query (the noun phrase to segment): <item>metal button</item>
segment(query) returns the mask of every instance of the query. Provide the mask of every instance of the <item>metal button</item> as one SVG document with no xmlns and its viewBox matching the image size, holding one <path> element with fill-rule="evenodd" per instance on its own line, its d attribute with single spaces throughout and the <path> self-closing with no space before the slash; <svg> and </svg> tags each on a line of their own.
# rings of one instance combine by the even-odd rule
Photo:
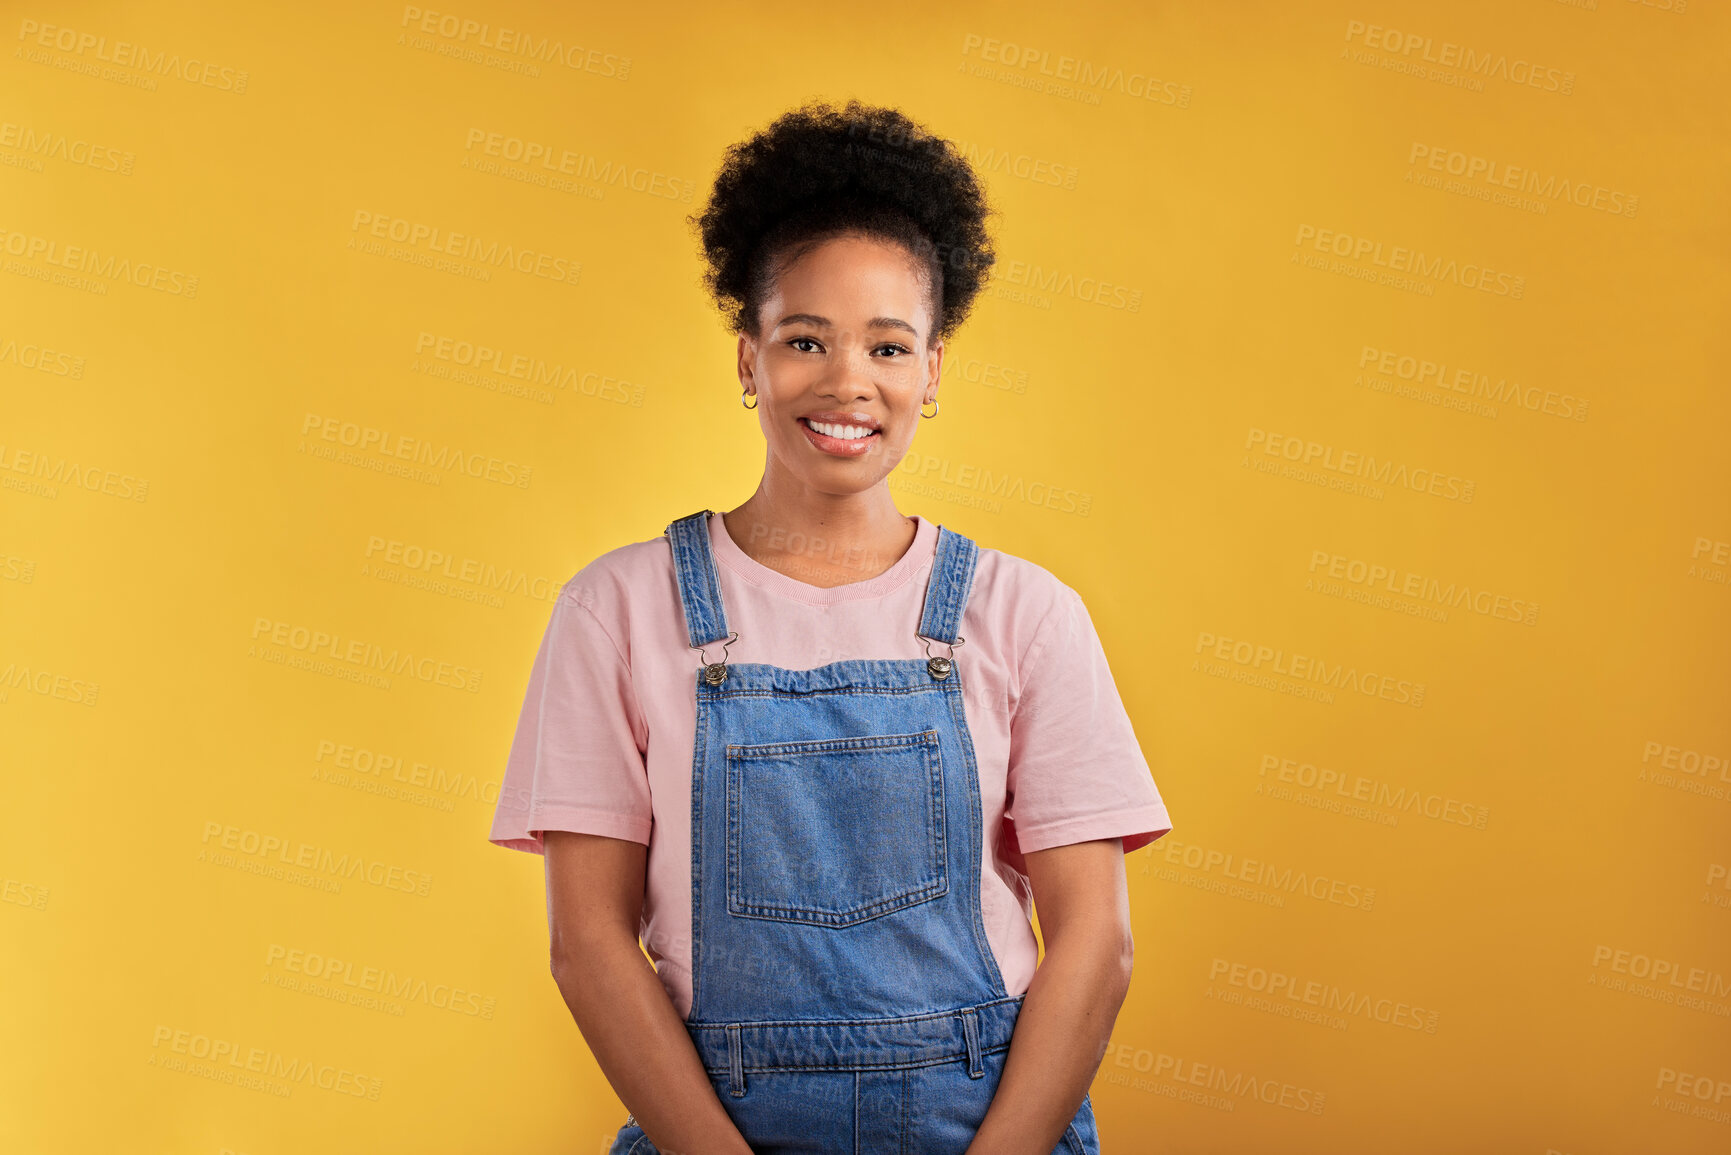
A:
<svg viewBox="0 0 1731 1155">
<path fill-rule="evenodd" d="M 727 668 L 725 662 L 711 663 L 704 666 L 704 678 L 708 684 L 713 685 L 719 684 L 726 678 Z"/>
<path fill-rule="evenodd" d="M 952 663 L 950 658 L 942 656 L 935 656 L 928 659 L 928 670 L 934 678 L 941 680 L 946 679 L 951 671 Z"/>
</svg>

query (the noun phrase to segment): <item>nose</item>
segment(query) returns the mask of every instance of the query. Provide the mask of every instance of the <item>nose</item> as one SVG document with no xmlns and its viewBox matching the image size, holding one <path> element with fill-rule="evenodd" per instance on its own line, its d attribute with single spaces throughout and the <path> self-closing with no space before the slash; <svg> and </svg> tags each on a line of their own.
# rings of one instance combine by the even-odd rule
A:
<svg viewBox="0 0 1731 1155">
<path fill-rule="evenodd" d="M 833 361 L 829 372 L 825 373 L 816 390 L 821 395 L 845 403 L 871 399 L 876 396 L 878 386 L 874 378 L 874 369 L 867 348 L 849 349 Z"/>
</svg>

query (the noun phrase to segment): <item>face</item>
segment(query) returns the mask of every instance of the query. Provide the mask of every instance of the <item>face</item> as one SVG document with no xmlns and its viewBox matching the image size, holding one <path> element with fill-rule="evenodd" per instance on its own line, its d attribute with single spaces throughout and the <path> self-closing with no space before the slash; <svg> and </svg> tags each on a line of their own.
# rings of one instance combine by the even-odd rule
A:
<svg viewBox="0 0 1731 1155">
<path fill-rule="evenodd" d="M 850 235 L 830 239 L 808 250 L 782 270 L 759 312 L 757 334 L 742 334 L 738 345 L 741 386 L 757 395 L 757 414 L 768 444 L 768 469 L 778 475 L 771 479 L 828 494 L 856 494 L 881 483 L 904 457 L 919 426 L 921 406 L 936 399 L 943 350 L 941 341 L 926 345 L 933 321 L 927 286 L 912 255 L 898 244 Z"/>
</svg>

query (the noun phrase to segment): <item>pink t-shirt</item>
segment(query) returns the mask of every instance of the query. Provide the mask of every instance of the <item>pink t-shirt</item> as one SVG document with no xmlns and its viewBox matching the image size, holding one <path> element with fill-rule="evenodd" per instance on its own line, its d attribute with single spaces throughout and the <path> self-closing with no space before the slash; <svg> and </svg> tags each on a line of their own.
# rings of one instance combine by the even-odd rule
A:
<svg viewBox="0 0 1731 1155">
<path fill-rule="evenodd" d="M 689 647 L 666 534 L 603 553 L 569 580 L 555 605 L 530 677 L 489 839 L 500 846 L 544 854 L 543 830 L 577 831 L 639 842 L 649 846 L 641 938 L 682 1018 L 691 1006 L 691 772 L 694 753 L 696 652 Z M 981 897 L 985 928 L 1009 994 L 1025 994 L 1039 960 L 1023 853 L 1089 840 L 1121 837 L 1128 853 L 1172 829 L 1114 682 L 1101 644 L 1080 596 L 1045 568 L 981 544 L 955 653 L 977 765 L 983 817 Z M 820 589 L 756 562 L 733 541 L 719 512 L 708 520 L 729 628 L 739 633 L 726 658 L 803 670 L 846 659 L 922 659 L 928 655 L 916 632 L 937 544 L 938 524 L 918 517 L 915 543 L 890 569 L 867 581 Z M 712 661 L 722 656 L 718 643 L 706 649 Z"/>
</svg>

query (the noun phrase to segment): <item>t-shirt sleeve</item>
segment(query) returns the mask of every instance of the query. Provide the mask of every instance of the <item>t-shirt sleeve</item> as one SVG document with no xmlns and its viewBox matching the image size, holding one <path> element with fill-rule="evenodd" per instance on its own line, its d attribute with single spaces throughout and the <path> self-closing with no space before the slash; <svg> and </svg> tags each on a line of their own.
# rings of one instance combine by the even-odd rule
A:
<svg viewBox="0 0 1731 1155">
<path fill-rule="evenodd" d="M 1021 854 L 1094 839 L 1121 838 L 1124 853 L 1145 846 L 1170 830 L 1171 823 L 1116 686 L 1100 640 L 1080 595 L 1064 584 L 1055 603 L 1038 628 L 1023 662 L 1020 690 L 1012 715 L 1006 810 Z"/>
<path fill-rule="evenodd" d="M 651 801 L 644 753 L 647 734 L 626 659 L 579 588 L 568 586 L 557 601 L 538 651 L 515 732 L 489 836 L 492 844 L 544 854 L 543 831 L 559 830 L 596 834 L 649 844 L 651 828 Z"/>
</svg>

